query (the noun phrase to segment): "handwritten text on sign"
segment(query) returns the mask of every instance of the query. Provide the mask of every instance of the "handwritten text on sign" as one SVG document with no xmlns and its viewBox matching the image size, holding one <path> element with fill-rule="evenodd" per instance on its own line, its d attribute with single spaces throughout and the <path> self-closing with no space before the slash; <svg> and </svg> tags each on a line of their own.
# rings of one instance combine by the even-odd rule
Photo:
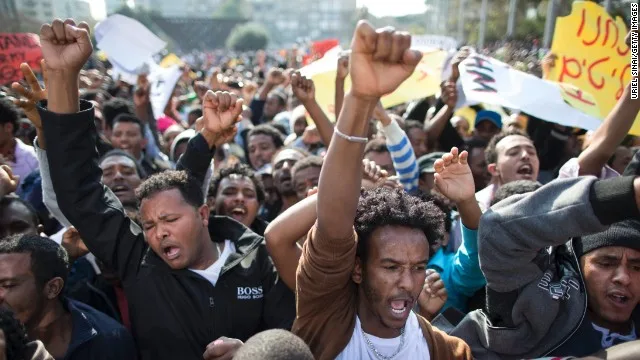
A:
<svg viewBox="0 0 640 360">
<path fill-rule="evenodd" d="M 611 110 L 622 96 L 625 87 L 631 79 L 629 56 L 629 48 L 625 42 L 627 29 L 622 18 L 612 19 L 604 8 L 594 2 L 576 1 L 573 5 L 571 14 L 557 19 L 552 48 L 552 52 L 558 56 L 556 65 L 549 74 L 549 80 L 572 84 L 582 91 L 563 89 L 568 96 L 585 108 L 591 108 L 595 106 L 599 108 L 599 118 L 603 119 Z M 640 124 L 637 120 L 630 133 L 640 134 Z M 593 97 L 582 96 L 590 93 Z"/>
<path fill-rule="evenodd" d="M 40 61 L 42 56 L 39 39 L 37 35 L 29 33 L 0 33 L 0 84 L 7 84 L 11 82 L 16 81 L 22 78 L 22 74 L 19 68 L 20 64 L 25 62 L 35 70 L 39 70 Z"/>
</svg>

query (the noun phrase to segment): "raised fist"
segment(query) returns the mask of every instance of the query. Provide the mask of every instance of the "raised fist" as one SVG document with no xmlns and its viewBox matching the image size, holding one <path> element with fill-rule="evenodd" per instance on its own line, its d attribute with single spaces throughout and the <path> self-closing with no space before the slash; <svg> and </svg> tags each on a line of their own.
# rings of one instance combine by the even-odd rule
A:
<svg viewBox="0 0 640 360">
<path fill-rule="evenodd" d="M 295 71 L 291 76 L 291 84 L 294 95 L 303 103 L 315 100 L 315 88 L 313 80 L 307 78 L 299 73 L 301 72 Z"/>
<path fill-rule="evenodd" d="M 352 84 L 351 92 L 354 96 L 376 101 L 381 97 L 392 92 L 413 73 L 422 56 L 421 52 L 410 50 L 411 36 L 406 32 L 399 32 L 389 27 L 376 30 L 366 21 L 360 21 L 355 31 L 351 46 L 350 69 Z"/>
<path fill-rule="evenodd" d="M 48 69 L 52 71 L 63 70 L 67 70 L 78 73 L 86 62 L 92 53 L 93 49 L 89 35 L 89 24 L 82 22 L 76 26 L 75 20 L 69 19 L 64 21 L 57 19 L 50 24 L 45 24 L 41 27 L 40 34 L 41 47 L 44 60 L 46 61 Z"/>
<path fill-rule="evenodd" d="M 238 98 L 235 94 L 224 92 L 215 92 L 208 90 L 203 99 L 203 104 L 202 131 L 204 136 L 211 139 L 214 146 L 219 146 L 225 143 L 234 136 L 237 130 L 236 124 L 240 119 L 240 115 L 242 112 L 243 100 Z"/>
</svg>

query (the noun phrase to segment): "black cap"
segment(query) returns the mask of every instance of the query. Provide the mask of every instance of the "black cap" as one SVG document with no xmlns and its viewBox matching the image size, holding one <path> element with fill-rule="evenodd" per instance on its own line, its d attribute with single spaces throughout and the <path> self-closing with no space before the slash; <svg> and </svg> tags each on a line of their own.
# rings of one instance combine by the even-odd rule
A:
<svg viewBox="0 0 640 360">
<path fill-rule="evenodd" d="M 442 158 L 442 156 L 446 154 L 445 152 L 434 152 L 422 156 L 417 160 L 419 166 L 420 174 L 427 173 L 435 173 L 434 165 L 435 161 Z"/>
<path fill-rule="evenodd" d="M 636 220 L 626 220 L 621 222 L 615 223 L 608 229 L 602 232 L 582 237 L 574 242 L 574 248 L 578 257 L 600 248 L 613 246 L 630 248 L 640 251 L 640 221 Z"/>
</svg>

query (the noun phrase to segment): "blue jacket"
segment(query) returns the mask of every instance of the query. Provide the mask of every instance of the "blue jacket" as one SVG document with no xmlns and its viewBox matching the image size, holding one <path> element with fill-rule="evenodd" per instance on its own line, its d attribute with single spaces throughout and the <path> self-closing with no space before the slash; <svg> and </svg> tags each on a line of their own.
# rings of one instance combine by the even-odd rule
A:
<svg viewBox="0 0 640 360">
<path fill-rule="evenodd" d="M 464 313 L 466 313 L 468 299 L 487 284 L 480 267 L 478 255 L 477 230 L 470 230 L 460 223 L 462 231 L 462 244 L 455 253 L 445 252 L 441 247 L 430 260 L 428 264 L 428 268 L 435 270 L 440 274 L 448 293 L 448 299 L 443 308 L 443 311 L 452 306 Z"/>
<path fill-rule="evenodd" d="M 72 316 L 73 328 L 69 346 L 63 360 L 83 360 L 87 359 L 98 360 L 133 360 L 137 358 L 135 345 L 132 337 L 126 329 L 126 328 L 108 316 L 96 310 L 85 304 L 67 298 L 65 302 L 66 307 Z"/>
</svg>

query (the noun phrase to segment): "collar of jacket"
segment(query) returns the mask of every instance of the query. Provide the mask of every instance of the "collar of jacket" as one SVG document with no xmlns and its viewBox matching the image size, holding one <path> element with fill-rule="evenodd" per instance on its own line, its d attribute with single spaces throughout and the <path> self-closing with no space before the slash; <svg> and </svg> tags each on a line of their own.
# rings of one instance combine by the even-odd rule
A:
<svg viewBox="0 0 640 360">
<path fill-rule="evenodd" d="M 264 242 L 264 238 L 234 219 L 224 216 L 211 216 L 208 225 L 210 235 L 213 242 L 219 243 L 223 243 L 227 240 L 230 240 L 236 248 L 236 252 L 230 255 L 221 271 L 222 274 L 240 263 L 251 256 L 255 256 L 255 249 Z M 170 269 L 168 265 L 149 247 L 142 264 L 148 264 L 160 268 Z M 178 270 L 171 270 L 179 272 L 188 271 L 190 275 L 192 272 L 187 269 L 180 269 Z"/>
</svg>

